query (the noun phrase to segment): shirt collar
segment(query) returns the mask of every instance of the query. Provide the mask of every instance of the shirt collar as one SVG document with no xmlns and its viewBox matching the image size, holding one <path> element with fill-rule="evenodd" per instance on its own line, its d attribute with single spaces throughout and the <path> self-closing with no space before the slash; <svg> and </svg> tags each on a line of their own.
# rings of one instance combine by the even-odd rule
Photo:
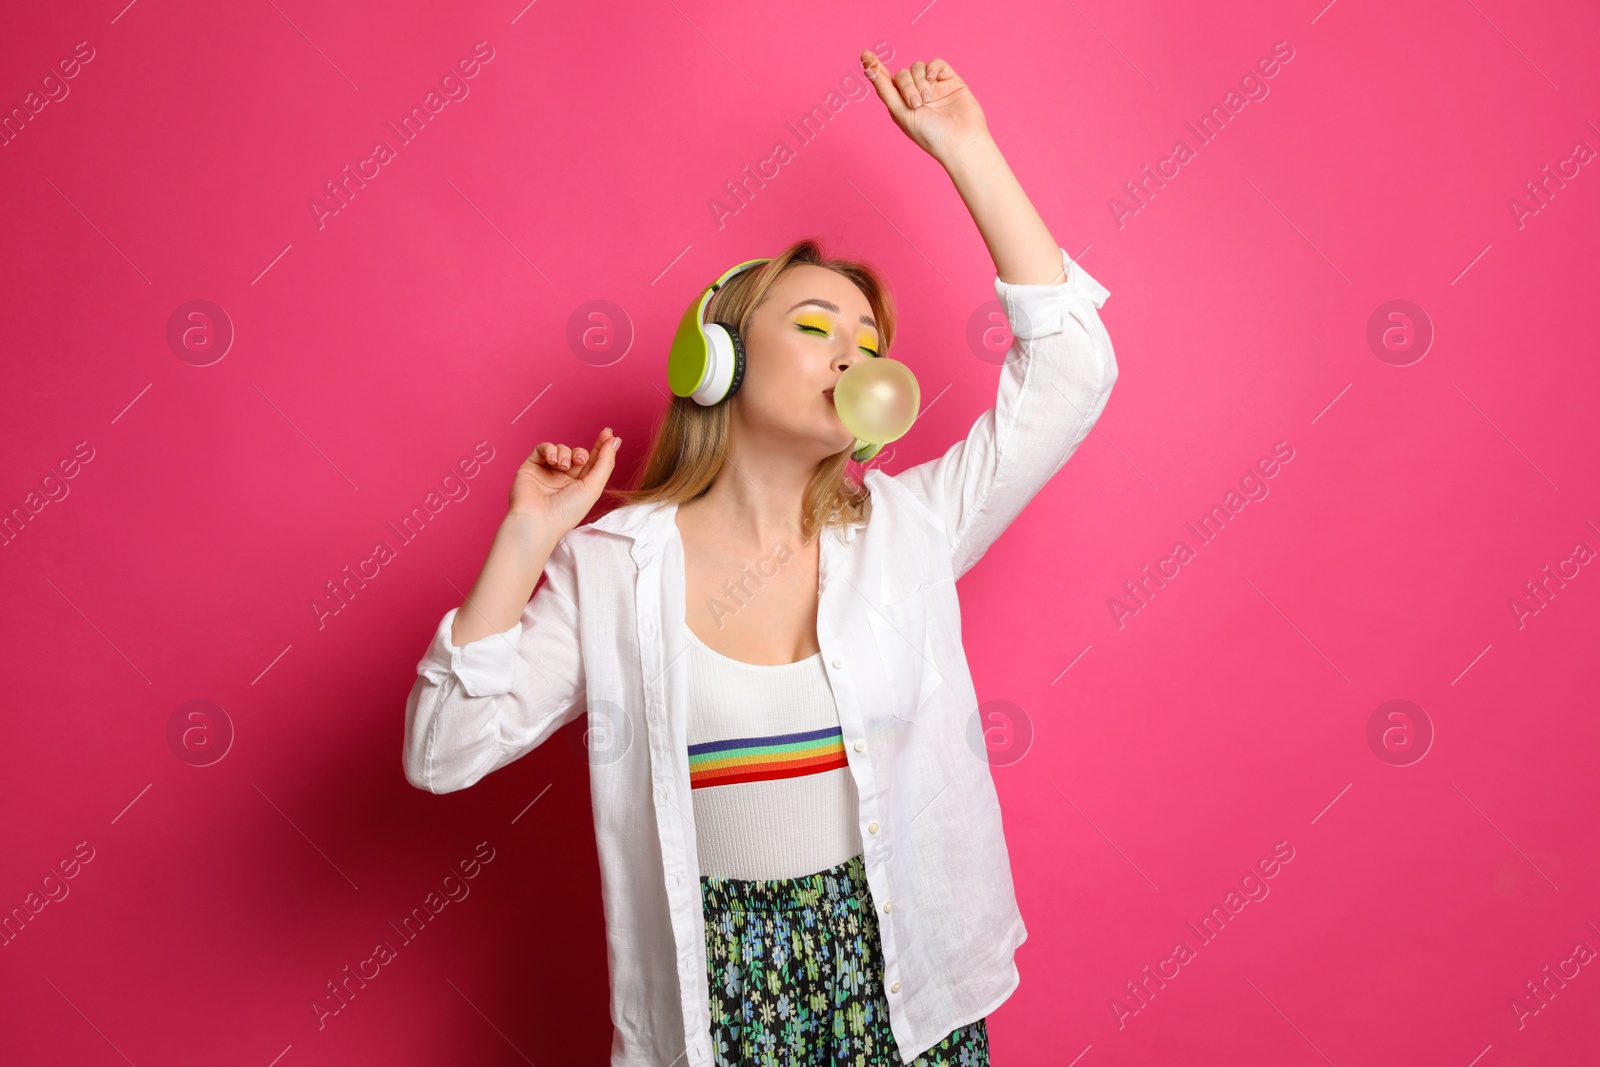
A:
<svg viewBox="0 0 1600 1067">
<path fill-rule="evenodd" d="M 652 503 L 625 505 L 614 509 L 592 523 L 594 528 L 637 539 L 648 529 L 657 527 L 664 516 L 670 518 L 677 505 L 664 502 Z"/>
<path fill-rule="evenodd" d="M 634 541 L 630 552 L 641 567 L 664 541 L 675 521 L 677 503 L 657 501 L 645 503 L 624 505 L 613 510 L 591 524 L 594 528 L 628 538 Z"/>
</svg>

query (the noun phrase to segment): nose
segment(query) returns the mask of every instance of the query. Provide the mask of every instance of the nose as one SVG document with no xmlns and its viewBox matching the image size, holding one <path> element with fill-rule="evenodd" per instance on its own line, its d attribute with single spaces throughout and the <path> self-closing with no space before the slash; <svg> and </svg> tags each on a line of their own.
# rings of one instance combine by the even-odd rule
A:
<svg viewBox="0 0 1600 1067">
<path fill-rule="evenodd" d="M 837 357 L 834 362 L 835 369 L 841 373 L 848 369 L 861 359 L 868 358 L 857 347 L 852 347 L 849 351 Z"/>
</svg>

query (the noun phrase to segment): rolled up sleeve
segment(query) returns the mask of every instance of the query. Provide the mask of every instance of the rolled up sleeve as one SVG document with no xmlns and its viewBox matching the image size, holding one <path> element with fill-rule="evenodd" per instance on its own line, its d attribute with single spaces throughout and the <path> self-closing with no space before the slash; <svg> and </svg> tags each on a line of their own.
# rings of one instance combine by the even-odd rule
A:
<svg viewBox="0 0 1600 1067">
<path fill-rule="evenodd" d="M 451 632 L 459 607 L 446 612 L 417 666 L 417 676 L 408 700 L 403 760 L 407 780 L 415 787 L 439 794 L 464 789 L 528 752 L 585 711 L 585 683 L 579 636 L 576 576 L 573 555 L 563 538 L 546 564 L 543 581 L 512 628 L 458 646 L 451 644 Z"/>
<path fill-rule="evenodd" d="M 1073 454 L 1098 419 L 1119 373 L 1112 344 L 1096 311 L 1111 294 L 1062 249 L 1064 281 L 1053 284 L 1009 284 L 994 276 L 994 286 L 1013 338 L 1000 374 L 997 402 L 978 418 L 964 439 L 953 444 L 943 455 L 895 475 L 893 480 L 908 489 L 945 526 L 957 579 L 967 572 Z"/>
<path fill-rule="evenodd" d="M 460 607 L 450 610 L 443 618 L 418 668 L 418 672 L 439 685 L 452 673 L 460 680 L 464 692 L 471 696 L 492 696 L 509 692 L 514 682 L 514 672 L 517 659 L 517 643 L 524 628 L 521 619 L 504 633 L 489 635 L 459 647 L 450 643 L 453 624 Z"/>
</svg>

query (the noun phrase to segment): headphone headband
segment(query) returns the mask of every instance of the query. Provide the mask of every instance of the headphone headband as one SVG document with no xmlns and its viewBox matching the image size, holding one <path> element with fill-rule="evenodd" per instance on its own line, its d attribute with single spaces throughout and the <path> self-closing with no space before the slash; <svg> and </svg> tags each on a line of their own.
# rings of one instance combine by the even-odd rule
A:
<svg viewBox="0 0 1600 1067">
<path fill-rule="evenodd" d="M 759 258 L 746 261 L 731 268 L 708 287 L 703 292 L 696 302 L 694 309 L 697 322 L 704 325 L 704 314 L 714 294 L 730 279 L 748 269 L 770 262 L 769 258 Z"/>
</svg>

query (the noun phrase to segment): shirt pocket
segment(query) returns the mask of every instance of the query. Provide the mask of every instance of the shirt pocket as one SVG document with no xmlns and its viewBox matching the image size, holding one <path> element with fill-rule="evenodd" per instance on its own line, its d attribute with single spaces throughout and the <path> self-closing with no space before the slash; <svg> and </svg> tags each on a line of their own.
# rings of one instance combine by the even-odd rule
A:
<svg viewBox="0 0 1600 1067">
<path fill-rule="evenodd" d="M 935 598 L 926 586 L 887 604 L 868 606 L 868 619 L 889 689 L 886 697 L 889 709 L 895 717 L 907 722 L 915 722 L 925 701 L 942 683 L 943 679 L 935 664 L 934 621 L 929 615 L 935 606 Z"/>
</svg>

